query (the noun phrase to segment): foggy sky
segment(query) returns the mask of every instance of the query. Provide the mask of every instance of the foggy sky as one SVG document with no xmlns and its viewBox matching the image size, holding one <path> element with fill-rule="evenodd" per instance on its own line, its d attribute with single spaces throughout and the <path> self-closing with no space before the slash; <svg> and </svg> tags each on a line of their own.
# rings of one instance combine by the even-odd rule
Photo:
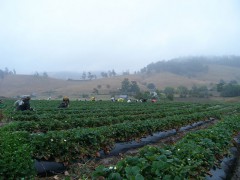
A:
<svg viewBox="0 0 240 180">
<path fill-rule="evenodd" d="M 240 0 L 0 0 L 0 69 L 7 67 L 11 70 L 14 69 L 19 73 L 49 72 L 60 71 L 76 71 L 80 72 L 85 71 L 108 70 L 114 69 L 118 72 L 127 70 L 134 71 L 139 70 L 149 63 L 183 56 L 208 55 L 240 55 Z"/>
</svg>

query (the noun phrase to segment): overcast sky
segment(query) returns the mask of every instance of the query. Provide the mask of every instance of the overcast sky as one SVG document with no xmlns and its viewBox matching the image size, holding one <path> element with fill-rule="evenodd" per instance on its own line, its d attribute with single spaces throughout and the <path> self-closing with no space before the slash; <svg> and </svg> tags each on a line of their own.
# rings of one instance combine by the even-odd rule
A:
<svg viewBox="0 0 240 180">
<path fill-rule="evenodd" d="M 85 71 L 108 70 L 115 69 L 115 71 L 120 72 L 127 70 L 134 71 L 139 70 L 151 62 L 183 56 L 206 55 L 240 55 L 240 0 L 0 0 L 0 69 L 7 67 L 11 70 L 14 69 L 19 73 L 49 72 L 60 71 L 76 71 L 80 72 Z"/>
</svg>

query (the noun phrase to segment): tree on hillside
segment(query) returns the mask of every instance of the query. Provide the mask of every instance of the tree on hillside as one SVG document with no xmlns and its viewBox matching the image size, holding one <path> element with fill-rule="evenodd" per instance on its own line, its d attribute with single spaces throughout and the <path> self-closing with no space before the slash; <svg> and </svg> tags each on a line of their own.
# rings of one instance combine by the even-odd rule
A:
<svg viewBox="0 0 240 180">
<path fill-rule="evenodd" d="M 98 78 L 97 77 L 97 76 L 93 74 L 90 72 L 88 72 L 88 79 L 90 80 Z"/>
<path fill-rule="evenodd" d="M 102 72 L 101 71 L 101 75 L 103 78 L 107 78 L 108 77 L 108 73 Z"/>
<path fill-rule="evenodd" d="M 155 83 L 149 83 L 148 85 L 147 83 L 147 88 L 151 90 L 154 90 L 156 88 L 154 84 Z"/>
<path fill-rule="evenodd" d="M 4 70 L 0 69 L 0 78 L 3 79 L 4 79 L 5 76 L 10 75 L 16 75 L 16 73 L 15 69 L 11 70 L 13 71 L 9 70 L 6 66 Z"/>
<path fill-rule="evenodd" d="M 213 62 L 213 63 L 223 65 L 235 67 L 240 67 L 240 56 L 236 56 L 232 55 L 233 56 L 223 56 L 211 58 L 214 59 Z"/>
<path fill-rule="evenodd" d="M 139 86 L 138 86 L 136 81 L 131 81 L 129 92 L 130 90 L 130 92 L 135 94 L 140 92 L 140 90 Z"/>
<path fill-rule="evenodd" d="M 115 70 L 109 70 L 108 72 L 108 76 L 111 77 L 116 76 L 116 74 Z"/>
<path fill-rule="evenodd" d="M 86 74 L 87 73 L 83 72 L 82 77 L 83 80 L 87 79 L 86 78 Z"/>
<path fill-rule="evenodd" d="M 128 70 L 124 72 L 123 71 L 122 75 L 129 75 L 130 73 Z"/>
<path fill-rule="evenodd" d="M 188 94 L 188 90 L 187 87 L 183 86 L 179 86 L 178 88 L 177 86 L 177 91 L 179 95 L 180 98 L 186 98 Z"/>
<path fill-rule="evenodd" d="M 9 74 L 9 70 L 6 66 L 5 69 L 4 73 L 7 75 Z"/>
<path fill-rule="evenodd" d="M 238 84 L 239 83 L 235 80 L 232 80 L 228 83 L 234 85 Z"/>
<path fill-rule="evenodd" d="M 166 96 L 169 100 L 173 100 L 174 98 L 174 93 L 175 91 L 173 87 L 166 87 L 164 90 L 164 92 Z"/>
<path fill-rule="evenodd" d="M 121 88 L 121 92 L 124 93 L 130 92 L 129 91 L 130 87 L 130 83 L 128 78 L 126 78 L 122 81 L 121 85 L 122 84 Z"/>
<path fill-rule="evenodd" d="M 207 87 L 206 86 L 202 86 L 198 87 L 195 85 L 193 85 L 191 91 L 190 89 L 190 93 L 189 93 L 191 97 L 205 98 L 209 97 L 209 92 Z"/>
<path fill-rule="evenodd" d="M 111 73 L 112 73 L 112 76 L 116 76 L 117 74 L 114 69 L 113 69 Z"/>
<path fill-rule="evenodd" d="M 40 76 L 38 72 L 37 71 L 34 73 L 34 77 L 39 77 Z"/>
<path fill-rule="evenodd" d="M 222 91 L 225 84 L 226 84 L 225 81 L 221 79 L 217 85 L 217 91 L 220 92 Z"/>
<path fill-rule="evenodd" d="M 3 79 L 4 79 L 4 71 L 0 69 L 0 78 Z"/>
<path fill-rule="evenodd" d="M 108 76 L 111 77 L 113 76 L 112 73 L 113 72 L 109 70 L 108 72 Z"/>
<path fill-rule="evenodd" d="M 170 72 L 175 74 L 182 75 L 189 77 L 193 77 L 194 76 L 198 73 L 208 72 L 208 66 L 203 63 L 202 63 L 201 59 L 195 58 L 175 58 L 177 59 L 172 59 L 168 61 L 159 61 L 155 63 L 152 63 L 148 65 L 142 69 L 141 70 L 142 73 L 147 73 L 145 74 L 153 73 L 166 72 Z"/>
<path fill-rule="evenodd" d="M 106 86 L 107 89 L 110 89 L 111 86 L 108 84 Z"/>
<path fill-rule="evenodd" d="M 48 78 L 48 76 L 47 72 L 44 72 L 43 75 L 44 78 Z"/>
<path fill-rule="evenodd" d="M 209 92 L 207 86 L 203 85 L 204 86 L 200 86 L 198 89 L 199 93 L 199 97 L 202 98 L 208 98 L 209 96 Z"/>
<path fill-rule="evenodd" d="M 94 88 L 93 91 L 94 94 L 98 94 L 99 92 L 97 88 Z"/>
<path fill-rule="evenodd" d="M 229 83 L 225 85 L 224 85 L 220 94 L 222 97 L 233 97 L 240 96 L 240 85 L 236 84 Z"/>
<path fill-rule="evenodd" d="M 136 94 L 140 92 L 140 90 L 139 86 L 138 86 L 136 81 L 132 81 L 130 82 L 128 78 L 125 78 L 122 82 L 121 92 L 125 94 L 131 93 L 132 94 Z"/>
<path fill-rule="evenodd" d="M 92 79 L 92 75 L 91 72 L 88 72 L 88 79 L 92 80 L 90 79 Z"/>
<path fill-rule="evenodd" d="M 4 70 L 1 70 L 0 68 L 0 78 L 2 79 L 7 75 L 15 74 L 12 72 L 14 71 L 10 71 L 6 66 Z"/>
</svg>

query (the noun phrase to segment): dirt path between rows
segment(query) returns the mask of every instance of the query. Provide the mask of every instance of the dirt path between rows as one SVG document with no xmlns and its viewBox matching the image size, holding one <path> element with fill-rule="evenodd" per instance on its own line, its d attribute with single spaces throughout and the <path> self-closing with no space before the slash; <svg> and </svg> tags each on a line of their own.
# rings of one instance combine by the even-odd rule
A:
<svg viewBox="0 0 240 180">
<path fill-rule="evenodd" d="M 206 124 L 204 124 L 200 126 L 184 131 L 180 132 L 177 132 L 177 134 L 164 138 L 155 143 L 149 145 L 153 146 L 157 146 L 160 147 L 166 145 L 170 145 L 175 143 L 184 137 L 187 133 L 198 130 L 207 128 L 215 124 L 218 120 L 213 120 Z M 141 148 L 136 148 L 138 149 L 131 149 L 127 151 L 123 154 L 120 154 L 117 156 L 108 157 L 100 160 L 97 164 L 101 164 L 103 165 L 110 166 L 116 164 L 120 159 L 125 157 L 128 156 L 133 156 L 137 154 Z"/>
</svg>

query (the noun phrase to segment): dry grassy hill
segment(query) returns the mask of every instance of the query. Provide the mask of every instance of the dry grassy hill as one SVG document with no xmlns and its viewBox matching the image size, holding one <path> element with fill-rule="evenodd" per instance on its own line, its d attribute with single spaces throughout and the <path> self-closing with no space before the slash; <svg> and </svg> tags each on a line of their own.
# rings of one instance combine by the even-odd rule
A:
<svg viewBox="0 0 240 180">
<path fill-rule="evenodd" d="M 24 94 L 30 94 L 35 93 L 38 98 L 57 97 L 61 95 L 67 95 L 73 98 L 80 98 L 84 94 L 91 95 L 94 88 L 98 89 L 100 94 L 107 94 L 105 97 L 109 98 L 111 92 L 116 91 L 121 87 L 121 83 L 126 77 L 131 81 L 136 81 L 141 89 L 142 90 L 147 90 L 146 85 L 149 83 L 154 83 L 158 89 L 164 89 L 166 86 L 177 87 L 181 84 L 190 88 L 194 85 L 205 85 L 209 86 L 217 83 L 222 79 L 227 82 L 233 80 L 240 81 L 240 73 L 239 68 L 232 67 L 220 65 L 209 65 L 208 73 L 197 74 L 196 77 L 191 77 L 182 76 L 167 72 L 147 74 L 139 74 L 124 76 L 120 76 L 109 78 L 104 78 L 88 81 L 69 81 L 57 79 L 40 77 L 36 77 L 29 75 L 7 75 L 4 79 L 0 79 L 0 96 L 11 97 Z M 103 95 L 100 97 L 104 97 Z"/>
<path fill-rule="evenodd" d="M 194 85 L 205 85 L 210 86 L 211 84 L 215 84 L 219 82 L 221 79 L 227 82 L 234 80 L 240 81 L 240 69 L 238 68 L 220 65 L 209 65 L 208 67 L 209 69 L 207 73 L 200 73 L 195 76 L 197 77 L 193 77 L 181 76 L 171 73 L 158 73 L 147 76 L 143 76 L 142 80 L 148 83 L 152 82 L 160 89 L 162 89 L 167 86 L 175 87 L 175 88 L 179 86 L 179 85 L 183 85 L 189 88 L 190 88 Z"/>
</svg>

